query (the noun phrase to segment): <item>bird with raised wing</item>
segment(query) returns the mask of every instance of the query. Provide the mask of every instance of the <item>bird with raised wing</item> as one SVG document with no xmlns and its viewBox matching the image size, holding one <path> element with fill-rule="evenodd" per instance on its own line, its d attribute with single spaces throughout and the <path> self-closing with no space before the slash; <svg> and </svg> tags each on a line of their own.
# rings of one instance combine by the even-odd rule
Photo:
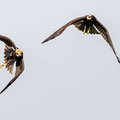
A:
<svg viewBox="0 0 120 120">
<path fill-rule="evenodd" d="M 1 66 L 0 64 L 0 67 L 6 66 L 7 70 L 8 71 L 12 74 L 14 64 L 16 61 L 16 70 L 15 74 L 13 78 L 7 85 L 0 93 L 0 94 L 6 90 L 20 75 L 24 70 L 24 66 L 23 55 L 23 51 L 16 47 L 16 46 L 12 40 L 7 37 L 0 35 L 0 41 L 4 42 L 6 44 L 4 50 L 4 62 Z"/>
<path fill-rule="evenodd" d="M 70 25 L 75 25 L 75 27 L 84 33 L 91 34 L 101 34 L 102 36 L 105 40 L 111 47 L 119 63 L 120 63 L 120 60 L 115 51 L 111 38 L 108 31 L 104 25 L 98 21 L 94 15 L 88 14 L 90 15 L 88 15 L 81 17 L 75 19 L 69 22 L 55 32 L 42 42 L 42 44 L 48 41 L 53 39 L 54 38 L 58 36 Z"/>
</svg>

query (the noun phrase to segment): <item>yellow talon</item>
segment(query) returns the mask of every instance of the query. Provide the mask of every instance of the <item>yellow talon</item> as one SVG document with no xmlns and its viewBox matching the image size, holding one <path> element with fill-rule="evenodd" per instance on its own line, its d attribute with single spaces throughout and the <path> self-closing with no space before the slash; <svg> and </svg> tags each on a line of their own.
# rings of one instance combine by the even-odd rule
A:
<svg viewBox="0 0 120 120">
<path fill-rule="evenodd" d="M 90 32 L 90 25 L 87 31 L 87 34 L 91 33 Z"/>
<path fill-rule="evenodd" d="M 86 31 L 86 24 L 84 27 L 84 35 Z"/>
<path fill-rule="evenodd" d="M 7 65 L 6 61 L 5 63 L 1 64 L 0 67 L 1 69 L 2 67 Z"/>
<path fill-rule="evenodd" d="M 88 28 L 87 34 L 90 34 L 88 33 L 90 32 Z"/>
</svg>

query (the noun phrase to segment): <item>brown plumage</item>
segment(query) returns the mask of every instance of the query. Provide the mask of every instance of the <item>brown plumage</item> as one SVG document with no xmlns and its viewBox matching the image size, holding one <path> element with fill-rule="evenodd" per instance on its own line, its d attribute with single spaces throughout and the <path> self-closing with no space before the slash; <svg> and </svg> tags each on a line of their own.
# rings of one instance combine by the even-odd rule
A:
<svg viewBox="0 0 120 120">
<path fill-rule="evenodd" d="M 108 31 L 104 25 L 97 20 L 95 16 L 91 15 L 85 15 L 87 16 L 80 17 L 73 20 L 69 22 L 55 32 L 42 42 L 42 44 L 48 41 L 53 39 L 54 38 L 58 36 L 70 25 L 75 25 L 76 28 L 85 33 L 96 34 L 101 34 L 102 36 L 111 47 L 119 63 L 120 63 L 120 60 L 115 51 L 111 38 Z"/>
<path fill-rule="evenodd" d="M 6 66 L 7 70 L 12 74 L 14 64 L 16 61 L 16 70 L 15 74 L 13 78 L 7 85 L 0 93 L 0 94 L 6 90 L 20 75 L 24 70 L 24 65 L 23 56 L 23 52 L 19 49 L 18 49 L 12 40 L 4 36 L 0 35 L 0 41 L 4 42 L 6 45 L 5 44 L 4 55 L 4 64 L 1 66 Z"/>
</svg>

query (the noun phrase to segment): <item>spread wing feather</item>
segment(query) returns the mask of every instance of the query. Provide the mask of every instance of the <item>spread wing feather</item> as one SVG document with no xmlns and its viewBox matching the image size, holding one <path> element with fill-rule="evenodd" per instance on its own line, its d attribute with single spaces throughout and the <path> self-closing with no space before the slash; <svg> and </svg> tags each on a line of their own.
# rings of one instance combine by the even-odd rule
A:
<svg viewBox="0 0 120 120">
<path fill-rule="evenodd" d="M 80 17 L 73 20 L 69 22 L 55 32 L 42 42 L 42 44 L 60 35 L 68 26 L 80 21 L 84 19 L 86 17 L 84 16 L 85 17 Z"/>
<path fill-rule="evenodd" d="M 6 45 L 5 44 L 4 53 L 4 62 L 8 64 L 6 65 L 7 71 L 8 71 L 12 74 L 14 63 L 16 61 L 14 57 L 13 59 L 13 55 L 14 51 L 13 48 Z"/>
<path fill-rule="evenodd" d="M 0 41 L 4 42 L 4 43 L 10 47 L 14 47 L 12 48 L 16 49 L 16 45 L 15 44 L 10 38 L 0 35 Z"/>
<path fill-rule="evenodd" d="M 96 19 L 95 26 L 98 30 L 102 36 L 111 47 L 119 63 L 120 63 L 120 60 L 115 51 L 111 38 L 108 31 L 105 26 Z"/>
<path fill-rule="evenodd" d="M 19 63 L 21 64 L 16 63 L 16 70 L 14 78 L 10 81 L 7 85 L 0 93 L 0 94 L 6 90 L 13 82 L 17 79 L 24 70 L 24 61 L 23 60 Z"/>
<path fill-rule="evenodd" d="M 11 60 L 8 61 L 6 67 L 8 72 L 9 71 L 12 75 L 13 70 L 14 62 L 15 64 L 15 59 Z"/>
</svg>

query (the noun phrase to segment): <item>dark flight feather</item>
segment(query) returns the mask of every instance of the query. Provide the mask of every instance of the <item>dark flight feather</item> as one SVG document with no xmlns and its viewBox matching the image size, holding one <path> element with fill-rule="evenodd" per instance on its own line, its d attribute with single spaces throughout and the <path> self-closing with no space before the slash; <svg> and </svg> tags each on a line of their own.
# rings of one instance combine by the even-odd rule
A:
<svg viewBox="0 0 120 120">
<path fill-rule="evenodd" d="M 0 93 L 0 94 L 6 90 L 13 82 L 17 79 L 24 70 L 24 63 L 23 59 L 20 63 L 16 63 L 16 70 L 14 78 L 10 81 L 7 85 Z"/>
<path fill-rule="evenodd" d="M 108 31 L 106 27 L 96 19 L 96 21 L 95 25 L 98 30 L 102 36 L 111 47 L 119 63 L 120 63 L 120 59 L 117 55 L 114 48 L 111 38 Z"/>
<path fill-rule="evenodd" d="M 10 38 L 0 35 L 0 41 L 4 42 L 4 43 L 10 47 L 14 47 L 12 48 L 16 49 L 16 45 L 15 44 Z"/>
<path fill-rule="evenodd" d="M 69 22 L 59 29 L 46 39 L 42 42 L 42 44 L 60 35 L 68 26 L 73 24 L 75 22 L 79 22 L 79 21 L 84 19 L 86 17 L 84 16 L 85 17 L 80 17 L 73 20 Z"/>
<path fill-rule="evenodd" d="M 6 45 L 5 44 L 4 53 L 4 62 L 8 64 L 6 65 L 7 71 L 8 71 L 12 74 L 14 63 L 16 61 L 15 58 L 12 58 L 13 56 L 14 51 L 13 48 Z"/>
</svg>

